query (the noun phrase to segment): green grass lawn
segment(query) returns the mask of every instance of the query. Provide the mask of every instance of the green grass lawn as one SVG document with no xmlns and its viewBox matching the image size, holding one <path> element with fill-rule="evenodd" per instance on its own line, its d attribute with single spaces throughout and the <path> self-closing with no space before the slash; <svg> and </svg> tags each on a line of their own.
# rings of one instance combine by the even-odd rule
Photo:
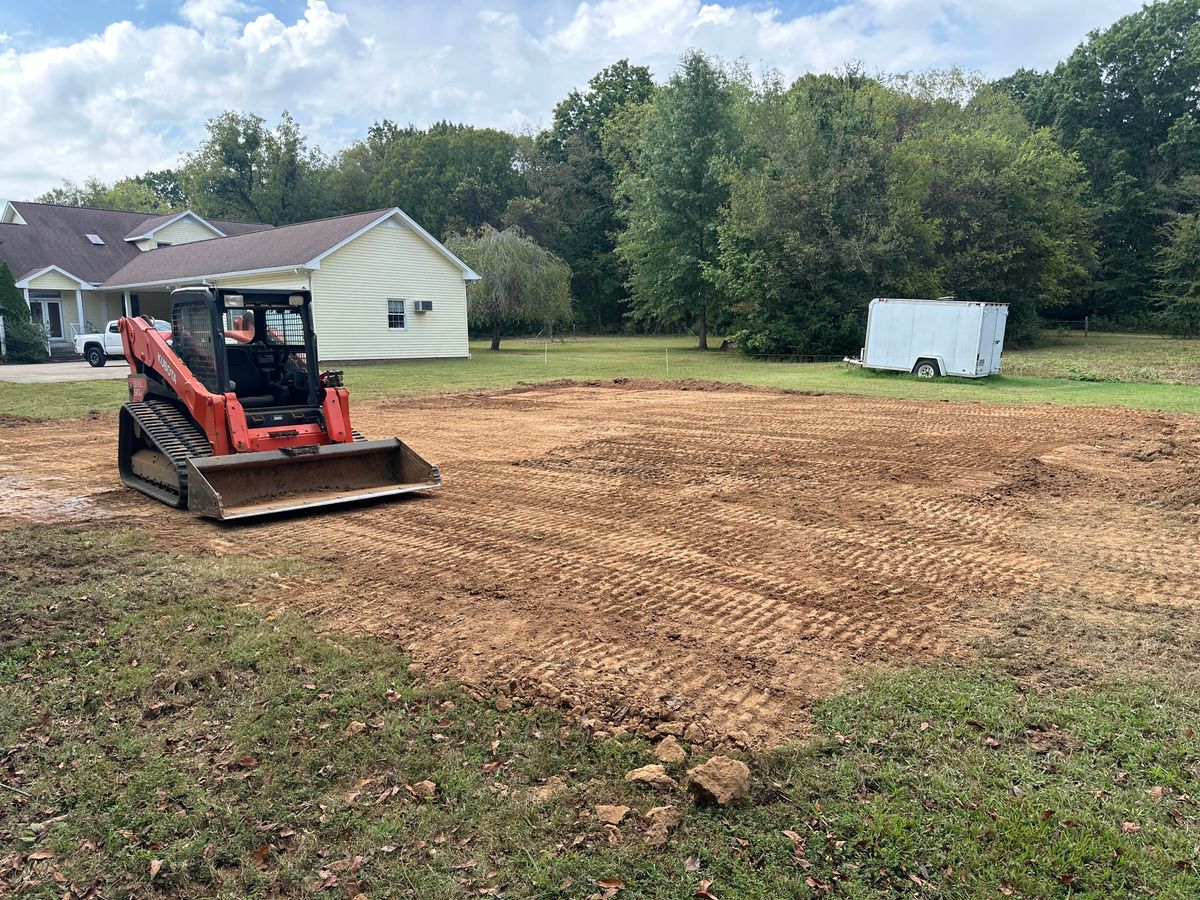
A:
<svg viewBox="0 0 1200 900">
<path fill-rule="evenodd" d="M 1080 381 L 1183 384 L 1200 386 L 1200 340 L 1184 340 L 1156 335 L 1137 334 L 1093 333 L 1085 337 L 1081 332 L 1047 332 L 1040 347 L 1005 353 L 1005 371 L 1011 375 L 1058 378 Z"/>
<path fill-rule="evenodd" d="M 491 352 L 485 343 L 473 343 L 471 359 L 408 362 L 347 367 L 346 380 L 354 398 L 371 399 L 510 387 L 519 383 L 562 379 L 608 380 L 616 377 L 713 380 L 809 391 L 913 399 L 1133 407 L 1200 414 L 1200 343 L 1137 335 L 1093 335 L 1086 345 L 1072 335 L 1044 348 L 1005 354 L 1006 375 L 980 380 L 956 379 L 920 380 L 905 374 L 864 371 L 833 362 L 804 363 L 755 360 L 735 353 L 697 352 L 690 337 L 622 337 L 581 339 L 547 345 L 518 339 L 506 341 L 500 352 Z M 27 416 L 74 416 L 116 409 L 125 397 L 124 383 L 119 381 L 32 385 L 0 384 L 0 413 Z M 1179 383 L 1147 383 L 1152 371 Z"/>
<path fill-rule="evenodd" d="M 523 709 L 499 712 L 491 699 L 416 680 L 394 644 L 370 639 L 321 637 L 305 619 L 244 607 L 244 586 L 282 581 L 292 590 L 319 590 L 326 573 L 287 558 L 247 561 L 152 550 L 151 536 L 134 527 L 0 530 L 0 742 L 0 894 L 29 898 L 92 897 L 635 897 L 1154 897 L 1190 899 L 1198 895 L 1200 764 L 1200 701 L 1166 674 L 1161 682 L 1092 685 L 1087 691 L 1029 690 L 1006 675 L 997 659 L 968 667 L 920 668 L 880 675 L 816 708 L 817 738 L 753 758 L 750 801 L 728 808 L 701 807 L 680 791 L 660 793 L 624 781 L 624 772 L 653 760 L 649 744 L 596 739 L 551 711 Z M 663 848 L 646 844 L 643 813 L 666 804 L 678 809 L 682 822 Z M 611 829 L 596 820 L 596 804 L 627 805 L 629 817 Z M 706 754 L 693 748 L 691 762 L 668 766 L 676 778 Z"/>
</svg>

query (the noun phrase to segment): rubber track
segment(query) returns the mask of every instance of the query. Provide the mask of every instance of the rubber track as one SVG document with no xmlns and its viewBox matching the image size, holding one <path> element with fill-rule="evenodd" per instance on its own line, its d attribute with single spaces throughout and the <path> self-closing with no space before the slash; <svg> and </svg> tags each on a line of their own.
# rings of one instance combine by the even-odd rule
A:
<svg viewBox="0 0 1200 900">
<path fill-rule="evenodd" d="M 193 457 L 207 457 L 212 455 L 211 446 L 205 434 L 182 409 L 170 401 L 148 400 L 125 403 L 124 408 L 143 432 L 143 439 L 170 459 L 175 469 L 179 484 L 177 491 L 136 476 L 131 476 L 127 483 L 160 501 L 181 508 L 187 507 L 187 459 Z"/>
</svg>

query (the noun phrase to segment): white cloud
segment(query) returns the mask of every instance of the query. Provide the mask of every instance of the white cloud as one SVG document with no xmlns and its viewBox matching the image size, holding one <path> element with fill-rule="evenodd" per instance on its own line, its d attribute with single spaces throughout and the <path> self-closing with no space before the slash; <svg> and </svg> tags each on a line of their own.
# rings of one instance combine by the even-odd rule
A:
<svg viewBox="0 0 1200 900">
<path fill-rule="evenodd" d="M 856 58 L 871 68 L 894 71 L 957 64 L 999 76 L 1021 65 L 1049 67 L 1093 29 L 1139 8 L 1139 0 L 843 0 L 825 11 L 795 15 L 757 0 L 540 0 L 530 5 L 508 0 L 414 0 L 401 5 L 375 0 L 308 0 L 304 13 L 290 22 L 255 8 L 251 0 L 187 0 L 178 6 L 177 22 L 142 28 L 122 21 L 71 45 L 27 46 L 28 34 L 0 35 L 0 133 L 9 138 L 0 159 L 0 197 L 32 197 L 65 178 L 115 178 L 173 164 L 202 137 L 204 120 L 228 108 L 258 112 L 271 120 L 286 107 L 324 149 L 331 151 L 359 136 L 378 118 L 421 124 L 444 118 L 518 130 L 547 121 L 555 102 L 602 67 L 623 56 L 652 67 L 657 77 L 665 77 L 684 48 L 696 47 L 758 67 L 777 68 L 789 77 L 811 70 L 829 70 Z"/>
</svg>

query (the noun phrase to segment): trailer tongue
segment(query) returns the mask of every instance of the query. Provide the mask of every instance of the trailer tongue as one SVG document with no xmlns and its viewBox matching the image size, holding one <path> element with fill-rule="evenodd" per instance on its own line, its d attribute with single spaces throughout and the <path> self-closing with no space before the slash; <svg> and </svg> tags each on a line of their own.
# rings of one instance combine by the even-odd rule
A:
<svg viewBox="0 0 1200 900">
<path fill-rule="evenodd" d="M 130 371 L 130 400 L 121 409 L 118 461 L 123 483 L 163 502 L 220 520 L 233 520 L 392 496 L 440 487 L 440 471 L 397 438 L 367 441 L 350 428 L 348 395 L 337 372 L 319 372 L 307 292 L 230 292 L 203 287 L 180 289 L 172 294 L 172 345 L 146 321 L 125 317 L 119 324 Z"/>
</svg>

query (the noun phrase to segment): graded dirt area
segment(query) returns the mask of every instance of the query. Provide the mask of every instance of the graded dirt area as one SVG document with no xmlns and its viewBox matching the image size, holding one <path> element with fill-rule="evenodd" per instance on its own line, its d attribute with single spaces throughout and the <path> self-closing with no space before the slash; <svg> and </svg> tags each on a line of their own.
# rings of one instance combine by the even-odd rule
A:
<svg viewBox="0 0 1200 900">
<path fill-rule="evenodd" d="M 371 437 L 398 435 L 443 469 L 444 488 L 428 496 L 243 525 L 221 526 L 163 507 L 120 486 L 114 464 L 116 415 L 34 424 L 0 421 L 1 525 L 105 518 L 139 523 L 166 549 L 309 557 L 339 574 L 258 586 L 249 600 L 311 612 L 329 629 L 392 635 L 432 677 L 450 676 L 483 692 L 560 705 L 608 730 L 699 727 L 709 742 L 774 743 L 805 734 L 813 703 L 873 667 L 990 655 L 1024 677 L 1068 682 L 1168 668 L 1185 677 L 1200 671 L 1200 419 L 1127 410 L 933 403 L 792 394 L 711 386 L 628 382 L 544 387 L 355 406 L 355 426 Z"/>
</svg>

